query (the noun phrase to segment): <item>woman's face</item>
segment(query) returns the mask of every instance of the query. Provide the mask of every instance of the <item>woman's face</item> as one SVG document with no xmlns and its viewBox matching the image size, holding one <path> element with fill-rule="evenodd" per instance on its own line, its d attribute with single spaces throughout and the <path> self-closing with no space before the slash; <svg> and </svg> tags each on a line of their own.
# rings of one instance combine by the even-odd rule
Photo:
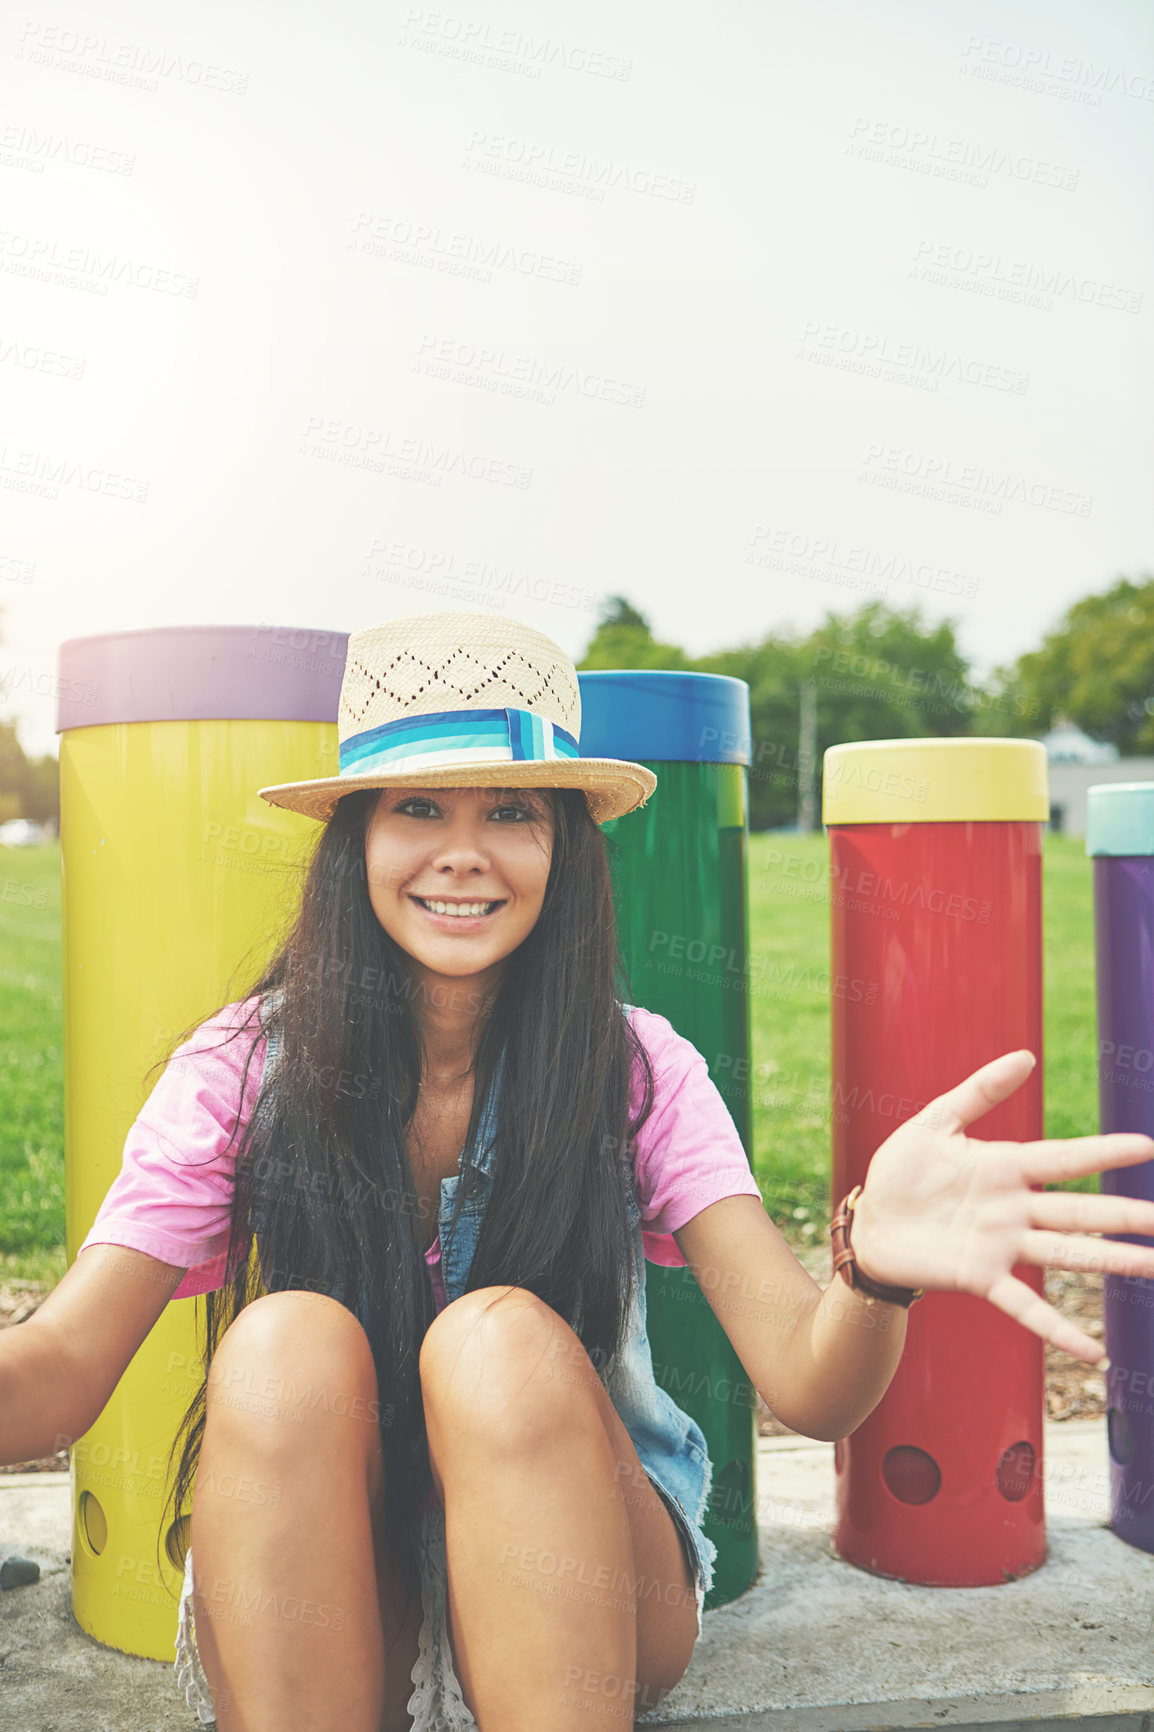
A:
<svg viewBox="0 0 1154 1732">
<path fill-rule="evenodd" d="M 552 858 L 554 824 L 551 805 L 544 791 L 525 789 L 402 789 L 382 789 L 366 831 L 366 861 L 370 902 L 381 925 L 404 951 L 431 973 L 458 978 L 481 974 L 509 956 L 533 929 L 541 911 Z"/>
</svg>

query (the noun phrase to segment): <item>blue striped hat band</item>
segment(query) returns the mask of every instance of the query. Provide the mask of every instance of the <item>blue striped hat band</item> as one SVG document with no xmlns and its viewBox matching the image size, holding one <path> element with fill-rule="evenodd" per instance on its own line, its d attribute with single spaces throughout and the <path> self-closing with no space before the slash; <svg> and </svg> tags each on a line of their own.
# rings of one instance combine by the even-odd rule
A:
<svg viewBox="0 0 1154 1732">
<path fill-rule="evenodd" d="M 441 711 L 402 718 L 347 737 L 339 746 L 339 776 L 360 776 L 384 771 L 399 775 L 445 766 L 550 761 L 579 758 L 578 741 L 564 729 L 532 711 L 514 708 Z"/>
</svg>

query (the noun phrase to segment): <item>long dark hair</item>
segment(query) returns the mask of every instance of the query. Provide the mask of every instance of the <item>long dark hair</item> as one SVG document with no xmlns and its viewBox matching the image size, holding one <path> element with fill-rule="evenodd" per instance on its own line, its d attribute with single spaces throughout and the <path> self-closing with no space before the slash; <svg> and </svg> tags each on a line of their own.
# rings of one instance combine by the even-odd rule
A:
<svg viewBox="0 0 1154 1732">
<path fill-rule="evenodd" d="M 435 1312 L 405 1134 L 417 1106 L 423 1055 L 418 998 L 406 954 L 383 929 L 368 898 L 364 838 L 379 794 L 374 789 L 341 798 L 307 868 L 298 914 L 281 946 L 245 997 L 258 992 L 278 1050 L 238 1139 L 227 1264 L 232 1282 L 205 1297 L 203 1378 L 170 1450 L 168 1471 L 179 1448 L 166 1550 L 179 1569 L 205 1418 L 205 1388 L 212 1357 L 227 1326 L 262 1292 L 302 1288 L 332 1295 L 348 1306 L 366 1329 L 376 1366 L 385 1475 L 385 1524 L 390 1557 L 408 1566 L 407 1523 L 431 1484 L 418 1371 L 418 1351 Z M 599 1369 L 620 1352 L 633 1293 L 634 1267 L 627 1211 L 627 1150 L 653 1104 L 653 1076 L 647 1053 L 618 1002 L 623 982 L 606 843 L 580 790 L 554 790 L 547 795 L 553 810 L 553 852 L 541 914 L 528 936 L 508 958 L 496 996 L 480 1005 L 468 1149 L 498 1060 L 503 1055 L 492 1186 L 466 1288 L 513 1284 L 532 1291 L 570 1323 Z M 630 1080 L 634 1064 L 641 1065 L 641 1098 L 631 1117 Z M 245 1076 L 260 1034 L 251 1024 L 229 1038 L 252 1035 Z"/>
</svg>

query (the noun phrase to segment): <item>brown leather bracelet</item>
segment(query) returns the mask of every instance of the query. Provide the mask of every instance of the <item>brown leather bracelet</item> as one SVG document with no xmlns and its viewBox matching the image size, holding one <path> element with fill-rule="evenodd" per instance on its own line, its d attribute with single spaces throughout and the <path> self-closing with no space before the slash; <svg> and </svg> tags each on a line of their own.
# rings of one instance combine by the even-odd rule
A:
<svg viewBox="0 0 1154 1732">
<path fill-rule="evenodd" d="M 830 1228 L 833 1247 L 833 1269 L 835 1276 L 839 1269 L 850 1287 L 861 1292 L 868 1298 L 881 1300 L 907 1308 L 924 1294 L 925 1290 L 882 1284 L 866 1276 L 855 1260 L 850 1240 L 853 1209 L 861 1193 L 862 1185 L 856 1185 L 843 1199 L 832 1218 Z"/>
</svg>

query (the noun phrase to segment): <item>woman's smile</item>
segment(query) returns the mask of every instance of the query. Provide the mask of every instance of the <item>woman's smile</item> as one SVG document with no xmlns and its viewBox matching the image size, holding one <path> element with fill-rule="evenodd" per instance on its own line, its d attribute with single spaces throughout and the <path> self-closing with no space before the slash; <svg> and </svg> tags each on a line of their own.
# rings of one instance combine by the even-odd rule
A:
<svg viewBox="0 0 1154 1732">
<path fill-rule="evenodd" d="M 455 899 L 438 896 L 423 897 L 410 892 L 410 899 L 416 903 L 440 929 L 462 934 L 480 930 L 498 914 L 505 903 L 505 898 L 487 900 L 478 898 L 466 899 Z"/>
</svg>

